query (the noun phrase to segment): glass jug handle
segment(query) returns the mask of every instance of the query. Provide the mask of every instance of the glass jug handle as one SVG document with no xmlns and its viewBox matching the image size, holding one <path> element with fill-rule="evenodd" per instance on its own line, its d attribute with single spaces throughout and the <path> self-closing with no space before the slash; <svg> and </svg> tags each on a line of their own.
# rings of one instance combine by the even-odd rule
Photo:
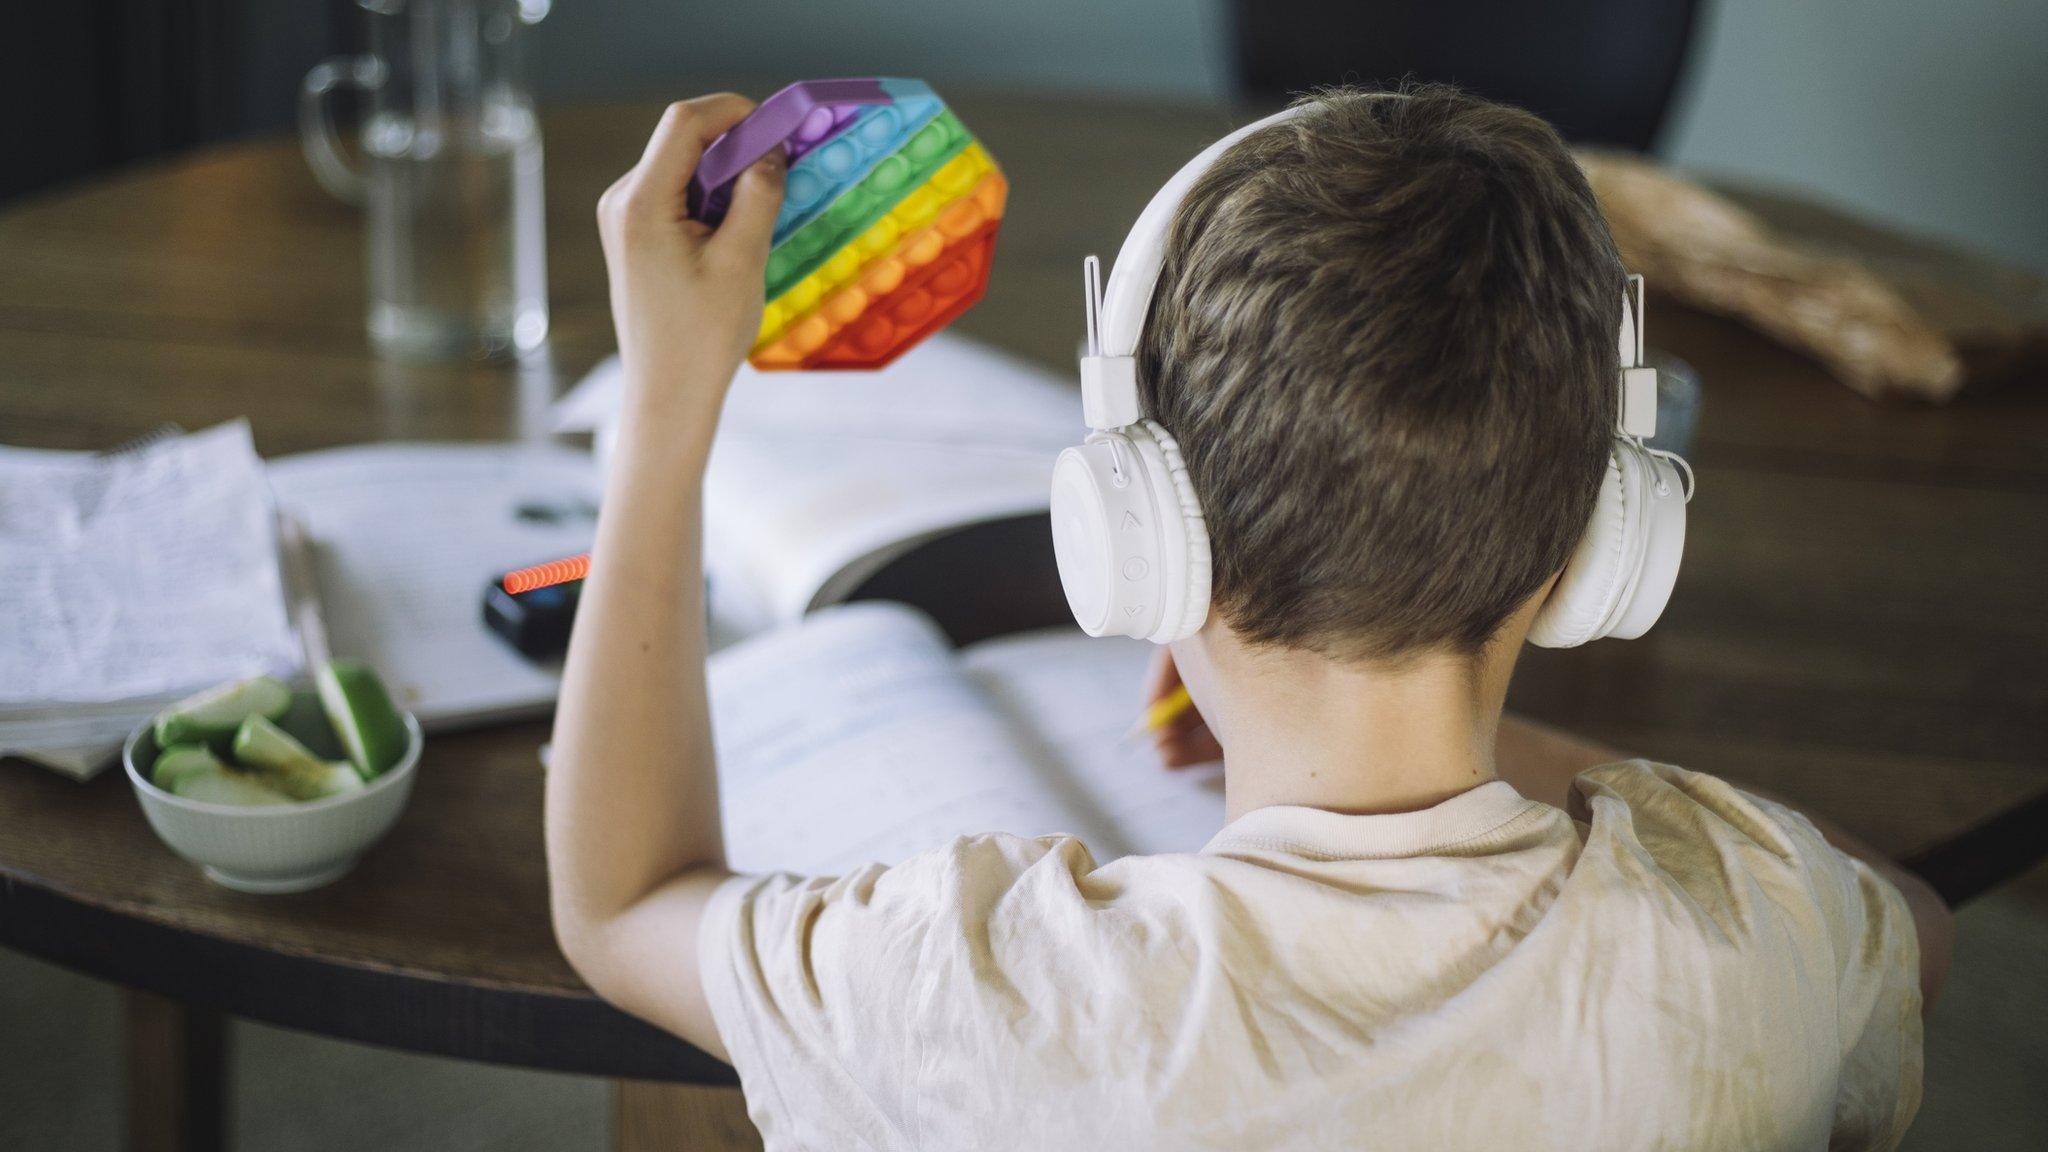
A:
<svg viewBox="0 0 2048 1152">
<path fill-rule="evenodd" d="M 362 92 L 375 88 L 383 78 L 383 64 L 372 56 L 330 58 L 309 71 L 302 82 L 299 106 L 299 125 L 303 150 L 310 169 L 323 187 L 345 202 L 361 205 L 365 199 L 366 179 L 362 168 L 348 159 L 335 128 L 330 97 L 337 88 L 348 87 Z"/>
</svg>

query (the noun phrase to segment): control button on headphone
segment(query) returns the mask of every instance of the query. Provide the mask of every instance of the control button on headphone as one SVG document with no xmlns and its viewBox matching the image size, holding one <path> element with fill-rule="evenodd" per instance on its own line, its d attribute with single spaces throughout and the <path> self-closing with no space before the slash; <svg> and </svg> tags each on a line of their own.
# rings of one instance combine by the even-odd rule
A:
<svg viewBox="0 0 2048 1152">
<path fill-rule="evenodd" d="M 1136 617 L 1145 610 L 1146 606 L 1143 604 L 1125 605 L 1122 610 L 1127 617 Z"/>
<path fill-rule="evenodd" d="M 1123 531 L 1141 530 L 1143 525 L 1133 512 L 1125 511 L 1120 526 Z"/>
<path fill-rule="evenodd" d="M 1150 565 L 1144 558 L 1135 556 L 1127 560 L 1122 569 L 1124 579 L 1128 581 L 1136 581 L 1143 580 L 1150 572 Z"/>
</svg>

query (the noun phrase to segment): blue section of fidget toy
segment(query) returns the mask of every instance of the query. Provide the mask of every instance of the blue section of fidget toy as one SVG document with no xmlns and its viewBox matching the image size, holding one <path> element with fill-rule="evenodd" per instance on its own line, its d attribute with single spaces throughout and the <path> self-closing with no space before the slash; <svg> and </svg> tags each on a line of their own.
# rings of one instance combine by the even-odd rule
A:
<svg viewBox="0 0 2048 1152">
<path fill-rule="evenodd" d="M 826 141 L 806 153 L 792 165 L 785 184 L 786 198 L 774 228 L 773 243 L 778 244 L 813 220 L 846 191 L 859 183 L 885 158 L 904 146 L 910 138 L 939 115 L 945 107 L 928 86 L 919 81 L 891 79 L 882 81 L 883 88 L 893 97 L 893 104 L 868 107 Z M 860 158 L 848 171 L 834 178 L 823 173 L 821 155 L 842 140 L 860 148 Z M 884 142 L 869 141 L 862 130 L 874 121 L 892 113 L 901 120 L 898 129 Z M 823 189 L 814 198 L 801 202 L 788 191 L 801 188 L 805 181 L 820 181 Z"/>
</svg>

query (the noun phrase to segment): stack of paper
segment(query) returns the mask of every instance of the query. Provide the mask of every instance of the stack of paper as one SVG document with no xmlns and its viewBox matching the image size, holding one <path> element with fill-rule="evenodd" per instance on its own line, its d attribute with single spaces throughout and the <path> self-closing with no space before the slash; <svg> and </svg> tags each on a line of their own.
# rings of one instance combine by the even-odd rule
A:
<svg viewBox="0 0 2048 1152">
<path fill-rule="evenodd" d="M 237 422 L 114 455 L 0 448 L 0 754 L 22 755 L 83 778 L 108 764 L 126 735 L 166 703 L 225 680 L 260 674 L 291 675 L 301 662 L 286 610 L 274 515 L 262 468 L 245 423 Z"/>
</svg>

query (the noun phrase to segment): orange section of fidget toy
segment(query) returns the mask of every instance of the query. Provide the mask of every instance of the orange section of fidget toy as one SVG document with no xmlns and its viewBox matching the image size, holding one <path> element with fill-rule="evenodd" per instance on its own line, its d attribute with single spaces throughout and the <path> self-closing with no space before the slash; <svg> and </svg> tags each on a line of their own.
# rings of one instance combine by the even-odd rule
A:
<svg viewBox="0 0 2048 1152">
<path fill-rule="evenodd" d="M 929 224 L 906 233 L 898 242 L 863 265 L 855 277 L 783 327 L 779 334 L 756 348 L 749 360 L 757 369 L 786 370 L 820 367 L 880 367 L 902 349 L 872 347 L 879 326 L 866 326 L 867 339 L 856 341 L 864 351 L 850 352 L 840 333 L 872 311 L 885 314 L 893 307 L 906 316 L 925 283 L 937 280 L 940 266 L 958 266 L 958 256 L 972 248 L 987 248 L 1006 205 L 1007 185 L 1000 171 L 990 171 L 969 190 L 942 208 Z M 966 286 L 944 278 L 944 287 L 953 289 L 937 310 L 947 313 L 939 323 L 909 326 L 892 320 L 888 327 L 907 333 L 902 337 L 905 347 L 963 311 L 980 297 L 988 266 L 982 260 L 977 281 Z"/>
<path fill-rule="evenodd" d="M 985 292 L 999 220 L 989 220 L 972 234 L 947 246 L 938 258 L 914 273 L 897 290 L 873 302 L 864 313 L 824 347 L 804 360 L 805 368 L 880 368 L 971 307 Z"/>
</svg>

